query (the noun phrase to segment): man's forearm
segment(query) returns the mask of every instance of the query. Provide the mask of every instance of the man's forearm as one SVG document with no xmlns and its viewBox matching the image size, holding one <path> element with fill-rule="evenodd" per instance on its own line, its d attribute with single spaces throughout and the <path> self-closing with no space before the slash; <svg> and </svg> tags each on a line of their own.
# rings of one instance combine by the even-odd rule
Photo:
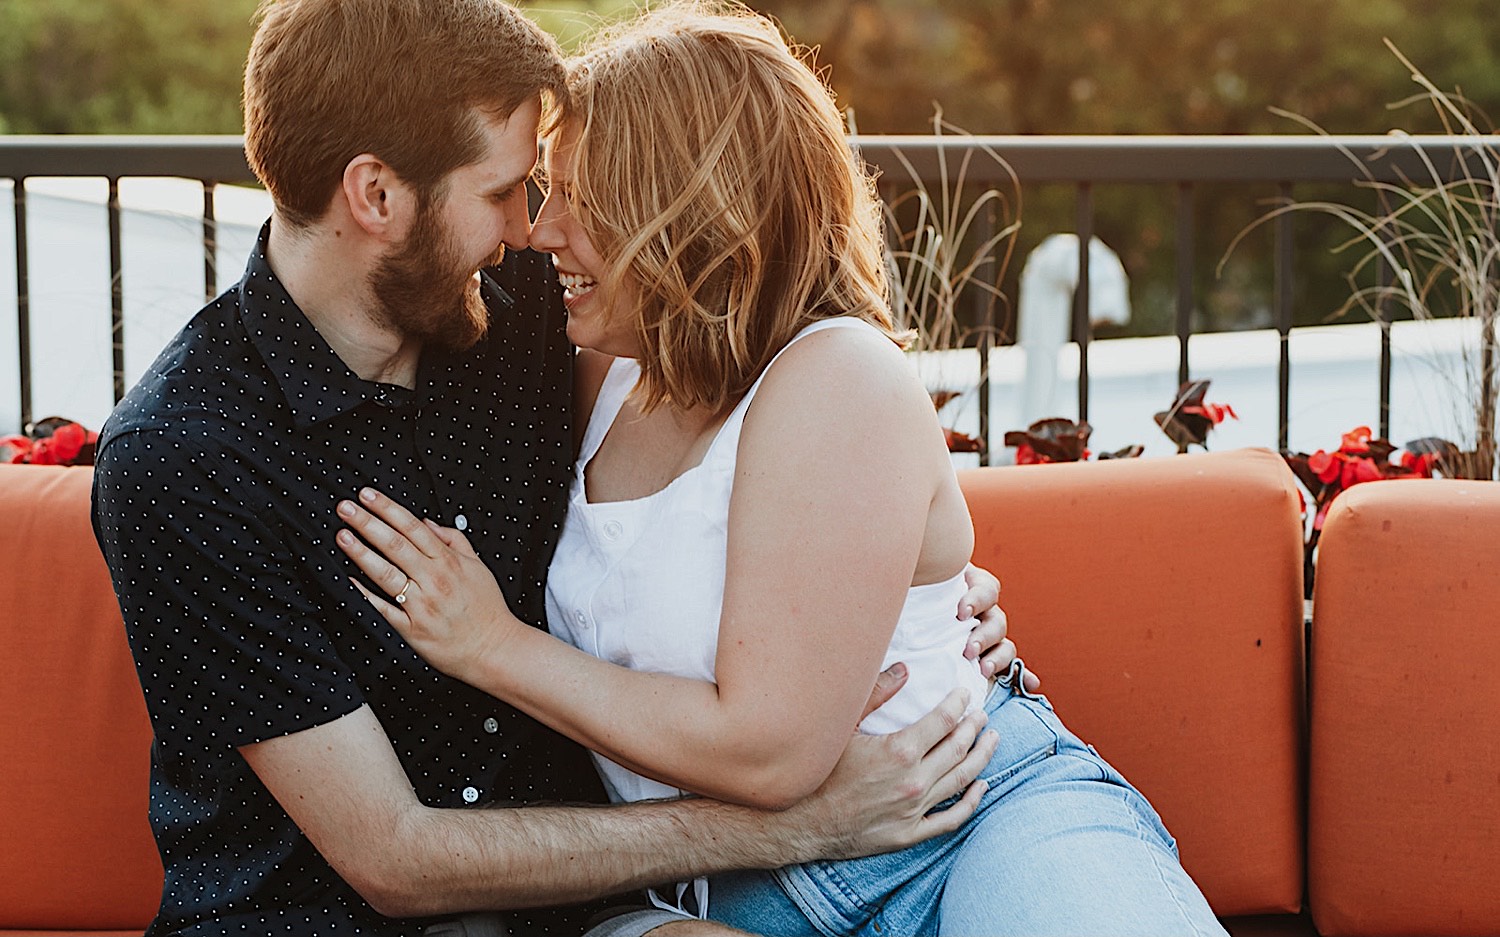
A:
<svg viewBox="0 0 1500 937">
<path fill-rule="evenodd" d="M 781 815 L 700 799 L 604 807 L 546 806 L 481 810 L 421 809 L 411 812 L 396 835 L 417 849 L 407 851 L 407 865 L 382 886 L 384 913 L 399 916 L 566 903 L 726 870 L 775 867 L 812 858 L 821 851 L 816 835 L 782 819 Z"/>
</svg>

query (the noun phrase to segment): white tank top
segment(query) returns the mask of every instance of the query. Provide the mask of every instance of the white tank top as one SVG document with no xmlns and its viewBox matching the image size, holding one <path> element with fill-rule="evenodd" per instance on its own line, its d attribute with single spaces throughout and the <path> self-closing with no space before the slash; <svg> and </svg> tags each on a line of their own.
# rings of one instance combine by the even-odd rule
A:
<svg viewBox="0 0 1500 937">
<path fill-rule="evenodd" d="M 612 365 L 596 399 L 576 465 L 565 524 L 549 570 L 546 600 L 549 628 L 554 635 L 599 658 L 637 670 L 714 681 L 716 649 L 724 588 L 729 506 L 743 419 L 765 373 L 749 390 L 718 431 L 701 463 L 649 496 L 628 501 L 589 503 L 585 486 L 585 467 L 599 448 L 640 374 L 636 361 L 618 358 Z M 975 663 L 962 656 L 973 623 L 958 620 L 955 612 L 966 587 L 961 573 L 948 581 L 910 588 L 882 666 L 904 661 L 911 675 L 901 692 L 861 722 L 859 729 L 869 735 L 893 732 L 924 716 L 954 687 L 969 687 L 971 706 L 981 705 L 988 686 Z M 639 775 L 597 754 L 594 759 L 613 801 L 679 797 L 683 791 Z M 828 328 L 875 329 L 861 319 L 835 318 L 808 325 L 792 341 Z"/>
</svg>

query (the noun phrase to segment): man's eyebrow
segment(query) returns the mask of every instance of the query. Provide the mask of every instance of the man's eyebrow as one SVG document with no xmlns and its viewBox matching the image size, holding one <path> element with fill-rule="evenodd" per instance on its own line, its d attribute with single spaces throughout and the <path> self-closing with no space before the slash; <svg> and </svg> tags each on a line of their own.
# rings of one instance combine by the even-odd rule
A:
<svg viewBox="0 0 1500 937">
<path fill-rule="evenodd" d="M 529 169 L 525 174 L 513 179 L 505 181 L 492 187 L 489 191 L 494 194 L 499 194 L 508 192 L 523 184 L 533 176 L 533 172 Z"/>
</svg>

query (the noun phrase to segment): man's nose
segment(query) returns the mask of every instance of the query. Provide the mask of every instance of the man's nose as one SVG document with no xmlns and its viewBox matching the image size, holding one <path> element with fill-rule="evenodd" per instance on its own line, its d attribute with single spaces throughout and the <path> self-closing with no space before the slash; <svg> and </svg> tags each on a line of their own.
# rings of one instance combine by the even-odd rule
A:
<svg viewBox="0 0 1500 937">
<path fill-rule="evenodd" d="M 522 250 L 531 245 L 532 235 L 532 224 L 525 198 L 514 198 L 515 205 L 507 210 L 504 229 L 503 242 L 508 249 Z"/>
</svg>

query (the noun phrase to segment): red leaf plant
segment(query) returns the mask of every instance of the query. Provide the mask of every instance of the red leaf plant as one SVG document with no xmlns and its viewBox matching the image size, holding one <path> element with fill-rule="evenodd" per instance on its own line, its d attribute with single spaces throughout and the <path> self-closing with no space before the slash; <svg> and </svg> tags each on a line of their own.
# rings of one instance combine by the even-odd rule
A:
<svg viewBox="0 0 1500 937">
<path fill-rule="evenodd" d="M 1231 405 L 1205 402 L 1204 397 L 1211 382 L 1206 379 L 1183 382 L 1176 397 L 1168 410 L 1156 413 L 1153 419 L 1170 439 L 1184 449 L 1195 444 L 1207 449 L 1206 440 L 1210 431 L 1227 418 L 1239 419 Z"/>
<path fill-rule="evenodd" d="M 1086 447 L 1093 428 L 1087 423 L 1079 423 L 1063 418 L 1049 418 L 1034 422 L 1027 429 L 1007 432 L 1004 437 L 1004 445 L 1016 448 L 1016 465 L 1086 461 L 1093 453 Z M 1139 445 L 1130 445 L 1118 450 L 1098 454 L 1097 459 L 1102 460 L 1139 457 L 1144 449 Z"/>
<path fill-rule="evenodd" d="M 1410 441 L 1393 461 L 1396 447 L 1387 440 L 1375 437 L 1368 426 L 1359 426 L 1343 434 L 1339 448 L 1332 452 L 1320 449 L 1311 454 L 1285 451 L 1281 454 L 1313 501 L 1314 513 L 1305 551 L 1305 580 L 1311 589 L 1314 552 L 1331 504 L 1340 493 L 1355 485 L 1371 481 L 1408 478 L 1431 478 L 1436 474 L 1451 477 L 1461 453 L 1455 444 L 1439 437 L 1426 437 Z M 1307 500 L 1303 497 L 1303 512 L 1307 511 Z"/>
<path fill-rule="evenodd" d="M 985 451 L 984 440 L 944 426 L 942 429 L 949 453 L 981 453 Z M 962 396 L 958 391 L 940 389 L 928 391 L 935 409 L 941 411 L 946 405 Z"/>
<path fill-rule="evenodd" d="M 75 422 L 59 417 L 49 417 L 30 426 L 27 434 L 0 436 L 0 462 L 41 465 L 93 465 L 98 435 Z"/>
<path fill-rule="evenodd" d="M 1016 465 L 1085 461 L 1091 454 L 1086 445 L 1093 429 L 1086 422 L 1078 423 L 1062 418 L 1049 418 L 1036 421 L 1023 431 L 1008 431 L 1004 437 L 1004 444 L 1016 448 Z"/>
</svg>

